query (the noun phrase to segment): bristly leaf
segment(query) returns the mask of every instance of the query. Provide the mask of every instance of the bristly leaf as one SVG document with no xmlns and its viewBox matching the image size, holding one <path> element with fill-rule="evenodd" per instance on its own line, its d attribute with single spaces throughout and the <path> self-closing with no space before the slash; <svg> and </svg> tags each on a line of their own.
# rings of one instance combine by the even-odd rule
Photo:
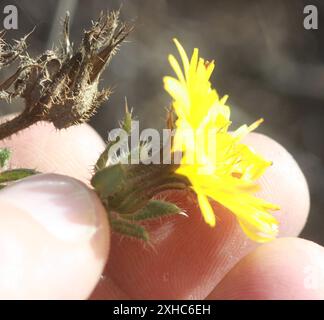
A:
<svg viewBox="0 0 324 320">
<path fill-rule="evenodd" d="M 111 147 L 114 143 L 115 142 L 110 141 L 109 140 L 105 149 L 100 155 L 94 167 L 94 169 L 95 173 L 105 168 L 107 165 L 109 153 L 109 151 Z"/>
<path fill-rule="evenodd" d="M 10 150 L 6 148 L 0 148 L 0 169 L 1 169 L 7 166 L 8 162 L 10 158 L 11 154 Z"/>
<path fill-rule="evenodd" d="M 127 100 L 126 98 L 125 100 L 125 115 L 123 120 L 120 125 L 121 128 L 127 132 L 127 134 L 131 134 L 131 130 L 132 116 L 132 110 L 129 111 Z"/>
<path fill-rule="evenodd" d="M 128 237 L 136 238 L 144 241 L 147 242 L 149 241 L 149 235 L 148 233 L 143 226 L 137 224 L 131 223 L 127 221 L 119 219 L 113 219 L 109 222 L 111 222 L 111 226 L 114 231 L 124 235 Z"/>
<path fill-rule="evenodd" d="M 109 159 L 109 153 L 110 148 L 117 142 L 115 141 L 108 141 L 105 150 L 102 152 L 95 165 L 95 172 L 99 171 L 103 169 L 109 164 L 109 160 L 113 163 L 114 162 L 112 159 Z M 129 111 L 127 103 L 127 99 L 125 102 L 125 115 L 123 121 L 121 121 L 120 125 L 121 129 L 126 130 L 127 134 L 131 134 L 131 133 L 132 111 Z M 123 156 L 125 156 L 129 157 L 131 155 L 127 154 L 125 155 L 120 155 L 120 161 Z"/>
<path fill-rule="evenodd" d="M 154 219 L 165 216 L 168 216 L 182 213 L 182 210 L 174 204 L 172 203 L 160 200 L 150 200 L 145 207 L 140 210 L 134 214 L 127 214 L 122 215 L 122 217 L 133 221 L 140 221 Z"/>
<path fill-rule="evenodd" d="M 127 159 L 132 156 L 131 155 L 130 153 L 122 154 L 115 158 L 109 157 L 109 151 L 112 146 L 119 141 L 117 140 L 118 141 L 112 140 L 114 141 L 108 141 L 105 150 L 102 152 L 95 165 L 95 172 L 105 168 L 105 167 L 114 163 L 122 162 L 123 159 Z M 127 101 L 125 98 L 125 114 L 124 118 L 120 123 L 120 128 L 126 131 L 127 134 L 131 134 L 132 128 L 132 111 L 129 111 L 127 103 Z M 135 151 L 138 152 L 138 150 Z"/>
<path fill-rule="evenodd" d="M 34 175 L 38 173 L 36 170 L 30 169 L 25 169 L 21 168 L 23 169 L 15 169 L 4 171 L 0 173 L 0 184 L 6 183 L 22 179 L 29 176 Z"/>
<path fill-rule="evenodd" d="M 91 184 L 99 194 L 102 198 L 106 198 L 111 195 L 115 193 L 120 185 L 124 182 L 125 177 L 125 173 L 122 166 L 119 164 L 107 167 L 95 173 L 91 180 Z"/>
</svg>

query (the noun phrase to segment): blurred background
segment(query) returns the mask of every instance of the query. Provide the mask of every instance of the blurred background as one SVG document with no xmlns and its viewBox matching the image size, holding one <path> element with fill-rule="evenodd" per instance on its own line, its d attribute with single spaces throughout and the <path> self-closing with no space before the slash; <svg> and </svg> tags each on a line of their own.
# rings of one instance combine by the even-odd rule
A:
<svg viewBox="0 0 324 320">
<path fill-rule="evenodd" d="M 18 9 L 18 30 L 7 31 L 6 39 L 18 39 L 37 26 L 28 42 L 30 55 L 36 55 L 49 48 L 56 42 L 61 28 L 61 19 L 69 9 L 71 16 L 71 38 L 77 45 L 84 29 L 90 25 L 91 19 L 96 19 L 101 10 L 122 8 L 121 13 L 122 19 L 135 22 L 136 29 L 112 61 L 104 76 L 102 86 L 114 87 L 114 94 L 90 122 L 106 140 L 108 130 L 116 127 L 123 114 L 125 97 L 144 127 L 162 128 L 164 123 L 164 108 L 170 101 L 162 86 L 162 76 L 172 73 L 167 61 L 167 54 L 175 51 L 171 39 L 176 35 L 188 51 L 198 46 L 203 57 L 216 60 L 213 82 L 221 95 L 230 94 L 229 104 L 233 107 L 234 127 L 263 117 L 267 120 L 258 131 L 269 135 L 286 147 L 293 155 L 304 171 L 310 187 L 312 204 L 310 218 L 302 236 L 324 245 L 324 71 L 324 1 L 282 0 L 205 0 L 126 0 L 122 1 L 104 0 L 12 0 L 6 1 L 0 0 L 0 22 L 6 16 L 2 14 L 5 4 L 15 4 Z M 304 30 L 303 25 L 304 16 L 303 11 L 306 4 L 314 4 L 319 10 L 319 30 Z M 1 114 L 20 110 L 22 106 L 19 102 L 12 105 L 1 105 Z M 0 76 L 1 81 L 9 71 L 5 70 Z"/>
</svg>

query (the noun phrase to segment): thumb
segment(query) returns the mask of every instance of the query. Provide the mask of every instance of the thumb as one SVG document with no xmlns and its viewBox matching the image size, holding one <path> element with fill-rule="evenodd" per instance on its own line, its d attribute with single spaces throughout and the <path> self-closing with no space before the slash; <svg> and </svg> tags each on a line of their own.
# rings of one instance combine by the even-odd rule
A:
<svg viewBox="0 0 324 320">
<path fill-rule="evenodd" d="M 110 241 L 110 233 L 105 210 L 96 195 L 82 183 L 70 177 L 53 174 L 44 174 L 26 178 L 0 191 L 0 299 L 84 299 L 88 297 L 96 285 L 100 277 L 108 256 Z"/>
</svg>

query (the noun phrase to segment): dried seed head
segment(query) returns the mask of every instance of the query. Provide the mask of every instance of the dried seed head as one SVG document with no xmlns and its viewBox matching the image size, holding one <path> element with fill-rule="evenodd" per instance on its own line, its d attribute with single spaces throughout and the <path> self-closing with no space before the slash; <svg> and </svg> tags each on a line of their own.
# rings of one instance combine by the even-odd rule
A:
<svg viewBox="0 0 324 320">
<path fill-rule="evenodd" d="M 67 14 L 63 24 L 63 32 L 61 44 L 61 48 L 55 48 L 46 52 L 33 60 L 25 51 L 25 41 L 27 36 L 12 46 L 5 43 L 2 37 L 4 33 L 0 33 L 0 67 L 11 64 L 14 60 L 19 59 L 19 66 L 16 72 L 0 85 L 0 97 L 10 102 L 12 98 L 19 97 L 25 99 L 25 108 L 14 128 L 8 129 L 8 123 L 5 131 L 0 125 L 0 139 L 20 130 L 29 125 L 41 120 L 52 122 L 55 127 L 59 129 L 87 121 L 104 101 L 108 99 L 111 92 L 109 89 L 98 90 L 99 79 L 102 73 L 121 43 L 132 30 L 131 26 L 119 22 L 119 11 L 110 13 L 102 13 L 97 21 L 93 23 L 91 28 L 85 31 L 79 48 L 74 51 L 69 39 L 69 15 Z"/>
<path fill-rule="evenodd" d="M 26 44 L 26 40 L 30 33 L 26 35 L 20 40 L 19 41 L 15 40 L 13 45 L 11 45 L 5 42 L 3 38 L 5 34 L 5 30 L 1 30 L 3 31 L 0 31 L 0 69 L 13 63 L 19 56 L 21 54 L 25 51 L 27 47 Z"/>
</svg>

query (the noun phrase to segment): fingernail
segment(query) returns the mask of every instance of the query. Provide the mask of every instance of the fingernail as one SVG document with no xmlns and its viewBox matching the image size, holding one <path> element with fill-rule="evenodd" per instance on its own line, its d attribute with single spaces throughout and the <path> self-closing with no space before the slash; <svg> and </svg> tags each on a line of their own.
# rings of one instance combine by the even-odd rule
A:
<svg viewBox="0 0 324 320">
<path fill-rule="evenodd" d="M 19 181 L 1 190 L 0 195 L 0 200 L 9 203 L 30 215 L 35 221 L 43 226 L 49 232 L 59 239 L 66 241 L 73 241 L 88 240 L 96 231 L 99 224 L 99 219 L 97 215 L 94 200 L 95 195 L 82 183 L 75 179 L 65 176 L 54 174 L 39 174 Z"/>
</svg>

